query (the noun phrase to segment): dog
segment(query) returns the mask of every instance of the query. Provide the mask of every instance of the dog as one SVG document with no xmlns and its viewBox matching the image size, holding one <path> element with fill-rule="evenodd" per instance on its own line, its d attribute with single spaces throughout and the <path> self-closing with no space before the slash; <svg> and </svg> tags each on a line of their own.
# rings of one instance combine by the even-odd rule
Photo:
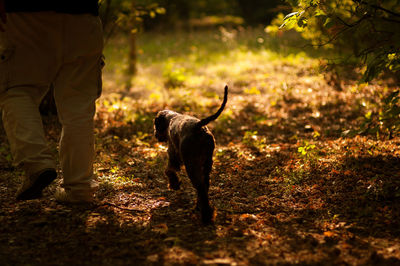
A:
<svg viewBox="0 0 400 266">
<path fill-rule="evenodd" d="M 158 141 L 168 143 L 168 164 L 165 173 L 169 180 L 169 187 L 174 190 L 179 190 L 181 182 L 177 175 L 182 165 L 184 165 L 188 176 L 197 192 L 197 200 L 196 209 L 200 211 L 202 222 L 207 225 L 213 222 L 214 211 L 209 202 L 208 196 L 210 173 L 212 169 L 213 159 L 212 159 L 215 146 L 215 140 L 213 135 L 206 125 L 217 119 L 224 109 L 227 102 L 228 90 L 228 86 L 224 87 L 224 98 L 220 107 L 216 113 L 208 117 L 201 120 L 192 116 L 182 114 L 169 110 L 163 110 L 158 112 L 154 121 L 154 134 Z"/>
</svg>

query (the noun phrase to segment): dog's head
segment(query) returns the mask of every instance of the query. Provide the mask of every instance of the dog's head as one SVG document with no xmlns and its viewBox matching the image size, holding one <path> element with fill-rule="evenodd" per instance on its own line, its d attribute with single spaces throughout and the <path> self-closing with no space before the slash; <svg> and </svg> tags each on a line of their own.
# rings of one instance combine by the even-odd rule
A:
<svg viewBox="0 0 400 266">
<path fill-rule="evenodd" d="M 158 113 L 154 121 L 154 134 L 158 141 L 162 142 L 166 142 L 168 139 L 168 130 L 169 124 L 171 119 L 177 115 L 178 114 L 174 112 L 169 110 L 165 110 L 158 112 Z"/>
</svg>

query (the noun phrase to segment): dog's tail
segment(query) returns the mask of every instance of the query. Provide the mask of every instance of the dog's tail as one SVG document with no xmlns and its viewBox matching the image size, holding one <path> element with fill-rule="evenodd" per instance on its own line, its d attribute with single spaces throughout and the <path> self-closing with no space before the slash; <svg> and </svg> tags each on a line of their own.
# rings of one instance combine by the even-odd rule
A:
<svg viewBox="0 0 400 266">
<path fill-rule="evenodd" d="M 216 120 L 220 114 L 221 114 L 224 109 L 227 102 L 228 90 L 228 86 L 226 85 L 224 89 L 224 98 L 222 103 L 220 107 L 216 113 L 206 118 L 202 119 L 198 122 L 197 127 L 199 128 L 206 125 L 212 121 Z"/>
</svg>

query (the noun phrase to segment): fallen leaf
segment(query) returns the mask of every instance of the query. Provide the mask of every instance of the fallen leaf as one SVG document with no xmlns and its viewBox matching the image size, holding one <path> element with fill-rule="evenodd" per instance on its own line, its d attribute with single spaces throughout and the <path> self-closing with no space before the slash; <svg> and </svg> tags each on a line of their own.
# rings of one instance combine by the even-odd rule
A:
<svg viewBox="0 0 400 266">
<path fill-rule="evenodd" d="M 167 234 L 168 230 L 168 226 L 164 223 L 160 224 L 159 224 L 153 227 L 152 230 L 152 231 L 163 235 L 166 234 Z"/>
<path fill-rule="evenodd" d="M 322 234 L 324 234 L 324 236 L 328 237 L 332 237 L 336 234 L 334 232 L 330 231 L 326 231 Z"/>
</svg>

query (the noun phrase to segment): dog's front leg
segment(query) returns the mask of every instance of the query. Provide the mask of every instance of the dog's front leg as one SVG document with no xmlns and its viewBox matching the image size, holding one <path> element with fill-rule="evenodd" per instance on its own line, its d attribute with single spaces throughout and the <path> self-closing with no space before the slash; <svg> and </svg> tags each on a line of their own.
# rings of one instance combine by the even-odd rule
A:
<svg viewBox="0 0 400 266">
<path fill-rule="evenodd" d="M 165 172 L 169 180 L 169 187 L 174 190 L 179 190 L 180 188 L 181 181 L 179 179 L 176 173 L 173 169 L 167 168 Z"/>
<path fill-rule="evenodd" d="M 169 157 L 167 169 L 165 170 L 165 174 L 166 174 L 169 180 L 169 187 L 174 190 L 179 190 L 181 182 L 178 177 L 176 173 L 180 171 L 181 163 L 179 158 L 173 151 L 169 150 L 168 150 Z"/>
</svg>

